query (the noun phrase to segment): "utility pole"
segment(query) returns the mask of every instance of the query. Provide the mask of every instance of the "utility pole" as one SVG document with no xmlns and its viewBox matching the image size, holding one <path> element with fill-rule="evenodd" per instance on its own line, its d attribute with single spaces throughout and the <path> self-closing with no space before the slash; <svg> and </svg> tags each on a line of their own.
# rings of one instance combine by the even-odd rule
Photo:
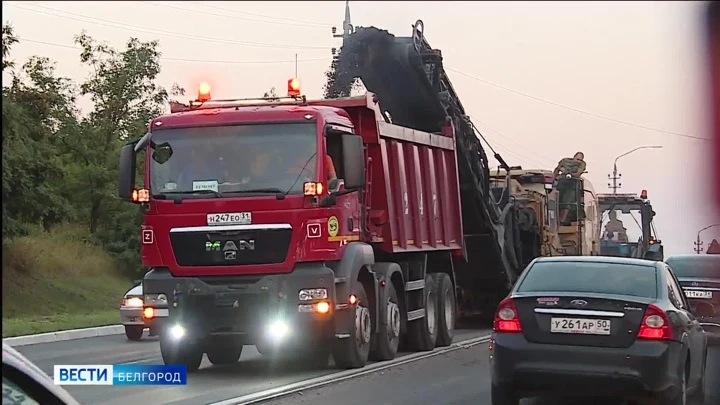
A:
<svg viewBox="0 0 720 405">
<path fill-rule="evenodd" d="M 617 163 L 615 162 L 613 166 L 613 170 L 612 177 L 608 174 L 608 179 L 612 180 L 612 184 L 608 182 L 608 187 L 612 189 L 614 195 L 615 194 L 616 194 L 617 189 L 621 187 L 623 183 L 619 183 L 616 181 L 621 180 L 622 175 L 618 173 L 617 168 Z"/>
<path fill-rule="evenodd" d="M 715 227 L 720 226 L 720 223 L 715 224 L 709 225 L 703 228 L 698 231 L 696 240 L 694 243 L 695 247 L 694 249 L 696 253 L 696 254 L 700 254 L 704 249 L 702 247 L 704 243 L 700 238 L 700 234 L 704 231 L 711 228 Z"/>
<path fill-rule="evenodd" d="M 661 146 L 640 146 L 629 151 L 616 157 L 614 161 L 613 167 L 613 171 L 612 176 L 608 173 L 608 179 L 613 181 L 612 183 L 608 183 L 608 187 L 612 189 L 614 194 L 616 194 L 617 189 L 623 185 L 617 181 L 621 179 L 621 174 L 618 173 L 617 166 L 617 161 L 621 158 L 641 149 L 658 149 L 663 147 Z"/>
</svg>

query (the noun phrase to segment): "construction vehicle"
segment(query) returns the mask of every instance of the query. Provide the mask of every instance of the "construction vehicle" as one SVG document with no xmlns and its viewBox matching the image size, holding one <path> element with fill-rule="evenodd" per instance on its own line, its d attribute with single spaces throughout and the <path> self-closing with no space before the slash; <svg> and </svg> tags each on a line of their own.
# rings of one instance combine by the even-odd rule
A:
<svg viewBox="0 0 720 405">
<path fill-rule="evenodd" d="M 167 324 L 160 333 L 160 349 L 165 364 L 184 364 L 189 371 L 197 370 L 205 353 L 212 364 L 236 364 L 244 345 L 255 345 L 262 354 L 294 353 L 316 364 L 326 365 L 331 353 L 337 368 L 361 368 L 369 359 L 388 360 L 396 356 L 401 340 L 409 350 L 422 351 L 452 344 L 456 317 L 465 313 L 492 313 L 520 273 L 522 249 L 517 241 L 517 213 L 511 203 L 500 210 L 490 194 L 487 157 L 442 67 L 439 51 L 433 50 L 422 36 L 422 22 L 415 24 L 412 37 L 396 38 L 375 28 L 359 29 L 347 38 L 341 56 L 355 59 L 356 72 L 370 92 L 363 96 L 311 101 L 301 95 L 299 79 L 288 81 L 288 97 L 277 100 L 212 100 L 209 85 L 202 84 L 196 100 L 187 104 L 174 103 L 172 113 L 152 119 L 146 136 L 124 146 L 120 152 L 119 197 L 143 207 L 142 261 L 149 270 L 143 280 L 145 308 L 168 308 Z M 137 154 L 147 153 L 143 185 L 135 186 Z M 368 54 L 353 53 L 352 41 L 370 38 L 380 47 L 364 44 Z M 382 73 L 394 70 L 403 81 L 401 88 L 383 79 Z"/>
<path fill-rule="evenodd" d="M 600 255 L 607 256 L 640 258 L 663 261 L 664 257 L 664 251 L 661 240 L 657 239 L 657 233 L 655 229 L 653 219 L 656 214 L 647 196 L 647 191 L 643 189 L 640 196 L 634 193 L 598 194 L 599 207 L 602 220 L 600 224 L 605 226 L 601 242 Z M 641 230 L 641 235 L 636 242 L 631 242 L 624 231 L 620 232 L 608 230 L 607 224 L 611 221 L 616 211 L 631 215 Z M 635 216 L 639 214 L 640 220 Z"/>
<path fill-rule="evenodd" d="M 560 191 L 557 187 L 553 171 L 544 169 L 524 169 L 520 167 L 510 167 L 509 185 L 505 187 L 507 172 L 501 168 L 491 170 L 491 189 L 502 206 L 512 199 L 517 210 L 519 219 L 518 224 L 522 248 L 523 267 L 535 258 L 543 256 L 584 255 L 599 255 L 600 229 L 597 199 L 591 182 L 583 177 L 579 179 L 568 179 L 570 186 L 583 191 L 574 194 L 578 197 L 576 201 L 561 204 Z M 562 225 L 559 220 L 559 213 L 561 208 L 570 209 L 569 221 Z"/>
</svg>

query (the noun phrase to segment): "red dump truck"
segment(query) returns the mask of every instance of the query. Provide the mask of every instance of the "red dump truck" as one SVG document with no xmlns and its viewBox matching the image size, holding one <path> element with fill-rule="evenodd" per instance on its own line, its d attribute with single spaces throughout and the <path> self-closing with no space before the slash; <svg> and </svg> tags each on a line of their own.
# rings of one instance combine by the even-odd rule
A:
<svg viewBox="0 0 720 405">
<path fill-rule="evenodd" d="M 493 312 L 520 270 L 515 262 L 521 250 L 513 237 L 514 218 L 510 202 L 495 203 L 488 188 L 487 159 L 465 116 L 443 111 L 436 130 L 426 131 L 392 123 L 389 115 L 403 116 L 399 107 L 383 108 L 383 90 L 362 96 L 310 101 L 300 95 L 298 79 L 288 81 L 289 98 L 277 100 L 213 100 L 207 85 L 202 85 L 197 100 L 189 104 L 174 104 L 172 113 L 152 119 L 146 136 L 123 147 L 120 156 L 119 197 L 142 206 L 142 261 L 150 269 L 143 281 L 146 308 L 169 308 L 169 317 L 160 334 L 161 354 L 166 364 L 185 364 L 191 372 L 198 368 L 204 353 L 213 364 L 236 364 L 244 345 L 255 345 L 262 354 L 291 353 L 327 365 L 331 353 L 337 368 L 361 368 L 369 359 L 386 360 L 394 358 L 401 343 L 411 350 L 425 351 L 452 343 L 456 317 L 462 313 Z M 144 185 L 136 187 L 136 155 L 145 152 Z M 392 90 L 385 92 L 389 107 L 393 100 Z M 438 111 L 426 108 L 423 119 Z"/>
</svg>

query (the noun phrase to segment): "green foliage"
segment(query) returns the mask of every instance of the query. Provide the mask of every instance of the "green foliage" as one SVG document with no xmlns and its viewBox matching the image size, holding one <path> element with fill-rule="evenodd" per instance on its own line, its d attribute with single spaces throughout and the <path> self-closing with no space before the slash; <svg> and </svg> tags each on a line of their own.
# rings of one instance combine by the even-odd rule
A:
<svg viewBox="0 0 720 405">
<path fill-rule="evenodd" d="M 89 236 L 88 240 L 112 254 L 126 271 L 135 272 L 140 269 L 139 226 L 142 218 L 136 206 L 119 201 L 115 196 L 116 191 L 119 150 L 123 144 L 144 134 L 151 119 L 164 111 L 171 95 L 183 95 L 185 91 L 176 84 L 172 86 L 170 93 L 156 83 L 160 70 L 160 53 L 158 41 L 143 42 L 131 37 L 122 49 L 115 49 L 105 43 L 98 42 L 83 32 L 74 39 L 80 47 L 80 62 L 91 69 L 86 81 L 77 84 L 56 75 L 54 62 L 45 57 L 32 57 L 17 70 L 15 61 L 10 59 L 12 46 L 20 42 L 9 25 L 2 27 L 3 71 L 11 74 L 11 83 L 4 85 L 2 94 L 3 240 L 25 236 L 33 227 L 42 226 L 47 231 L 56 225 L 69 222 L 83 224 Z M 93 102 L 93 109 L 83 116 L 76 106 L 76 98 L 82 96 Z"/>
</svg>

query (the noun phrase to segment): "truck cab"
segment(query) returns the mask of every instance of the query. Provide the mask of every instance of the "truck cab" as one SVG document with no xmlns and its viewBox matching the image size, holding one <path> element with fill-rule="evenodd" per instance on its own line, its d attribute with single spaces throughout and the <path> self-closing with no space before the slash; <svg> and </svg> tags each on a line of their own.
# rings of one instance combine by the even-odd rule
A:
<svg viewBox="0 0 720 405">
<path fill-rule="evenodd" d="M 357 292 L 335 288 L 336 278 L 343 274 L 341 261 L 365 260 L 363 249 L 339 249 L 350 241 L 358 240 L 362 221 L 359 208 L 361 190 L 365 185 L 365 159 L 363 142 L 344 109 L 310 105 L 294 99 L 270 105 L 267 101 L 214 102 L 201 90 L 197 102 L 187 105 L 174 104 L 172 113 L 151 120 L 146 136 L 121 148 L 119 197 L 140 205 L 144 215 L 142 230 L 142 262 L 149 270 L 143 281 L 146 306 L 169 306 L 169 323 L 160 335 L 163 357 L 168 364 L 180 362 L 195 370 L 204 351 L 214 363 L 232 362 L 244 344 L 256 344 L 269 350 L 272 340 L 290 334 L 317 342 L 346 332 L 355 322 L 338 325 L 330 321 L 334 312 L 346 312 Z M 145 152 L 144 181 L 136 188 L 137 155 Z M 328 179 L 329 166 L 333 165 L 337 175 Z M 364 323 L 369 313 L 361 314 Z"/>
<path fill-rule="evenodd" d="M 603 230 L 600 255 L 607 256 L 642 258 L 662 261 L 664 256 L 663 244 L 654 233 L 653 219 L 655 215 L 651 202 L 647 199 L 647 191 L 643 190 L 640 195 L 633 193 L 600 194 L 598 202 L 601 215 Z M 641 231 L 641 236 L 636 240 L 631 240 L 622 224 L 617 218 L 617 212 L 631 215 Z"/>
</svg>

